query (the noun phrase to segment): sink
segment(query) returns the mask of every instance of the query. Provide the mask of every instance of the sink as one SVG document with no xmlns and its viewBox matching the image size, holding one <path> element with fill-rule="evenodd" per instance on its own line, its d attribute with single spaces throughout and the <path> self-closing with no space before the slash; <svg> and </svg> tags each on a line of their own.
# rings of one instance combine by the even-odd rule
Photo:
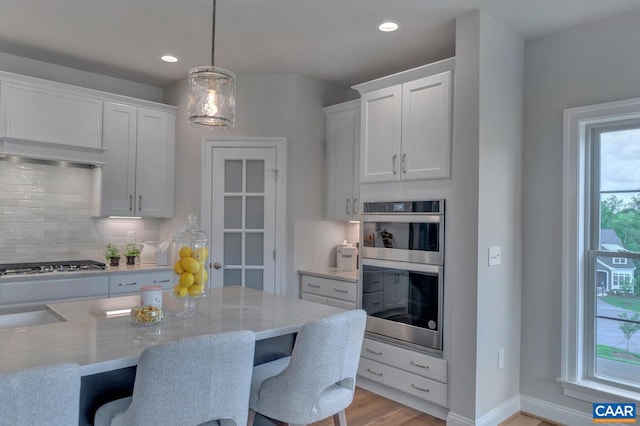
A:
<svg viewBox="0 0 640 426">
<path fill-rule="evenodd" d="M 64 321 L 63 319 L 51 311 L 44 309 L 46 310 L 41 310 L 8 314 L 0 315 L 0 330 L 39 325 L 56 323 Z"/>
</svg>

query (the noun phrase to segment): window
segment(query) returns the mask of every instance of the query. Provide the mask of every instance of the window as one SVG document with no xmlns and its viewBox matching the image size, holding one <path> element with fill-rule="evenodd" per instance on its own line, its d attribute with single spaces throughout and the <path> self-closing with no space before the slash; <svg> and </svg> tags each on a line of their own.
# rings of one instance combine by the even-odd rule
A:
<svg viewBox="0 0 640 426">
<path fill-rule="evenodd" d="M 561 379 L 567 395 L 594 402 L 607 398 L 611 400 L 629 399 L 640 400 L 640 376 L 636 373 L 640 367 L 640 99 L 565 110 L 563 221 L 563 338 Z"/>
</svg>

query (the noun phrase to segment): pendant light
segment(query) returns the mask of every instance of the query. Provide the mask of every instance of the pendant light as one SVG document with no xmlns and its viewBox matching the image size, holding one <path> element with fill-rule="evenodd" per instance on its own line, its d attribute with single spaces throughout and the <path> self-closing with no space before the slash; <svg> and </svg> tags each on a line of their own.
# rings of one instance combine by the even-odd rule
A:
<svg viewBox="0 0 640 426">
<path fill-rule="evenodd" d="M 225 69 L 214 66 L 216 8 L 216 0 L 213 0 L 211 56 L 211 66 L 194 67 L 189 70 L 188 108 L 189 124 L 199 126 L 233 127 L 235 119 L 235 98 L 236 82 L 234 73 Z"/>
</svg>

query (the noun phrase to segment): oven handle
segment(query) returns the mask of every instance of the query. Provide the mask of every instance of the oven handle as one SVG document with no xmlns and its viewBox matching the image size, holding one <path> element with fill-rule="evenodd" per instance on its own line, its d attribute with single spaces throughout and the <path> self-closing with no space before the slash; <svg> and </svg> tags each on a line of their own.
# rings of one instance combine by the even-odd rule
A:
<svg viewBox="0 0 640 426">
<path fill-rule="evenodd" d="M 400 269 L 418 272 L 436 274 L 440 276 L 441 281 L 444 270 L 444 266 L 431 264 L 419 263 L 414 263 L 400 262 L 387 260 L 366 258 L 362 257 L 361 260 L 363 266 L 371 266 L 394 269 Z"/>
<path fill-rule="evenodd" d="M 440 214 L 386 214 L 366 213 L 362 215 L 362 222 L 388 222 L 411 223 L 443 223 L 444 216 Z"/>
</svg>

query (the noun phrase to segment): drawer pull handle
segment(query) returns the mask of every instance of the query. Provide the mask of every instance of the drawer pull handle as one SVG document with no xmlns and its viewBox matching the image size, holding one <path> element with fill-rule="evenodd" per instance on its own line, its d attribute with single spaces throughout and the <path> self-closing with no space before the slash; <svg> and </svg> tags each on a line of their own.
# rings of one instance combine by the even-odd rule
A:
<svg viewBox="0 0 640 426">
<path fill-rule="evenodd" d="M 383 376 L 383 373 L 380 373 L 373 371 L 369 368 L 367 368 L 367 372 L 368 372 L 374 375 L 379 376 Z"/>
<path fill-rule="evenodd" d="M 137 285 L 137 282 L 132 282 L 128 283 L 119 283 L 118 286 L 133 286 Z"/>
<path fill-rule="evenodd" d="M 429 367 L 428 365 L 424 365 L 418 364 L 413 361 L 410 361 L 410 364 L 413 366 L 425 369 L 429 369 Z"/>
<path fill-rule="evenodd" d="M 343 290 L 335 288 L 333 290 L 340 293 L 346 293 L 344 294 L 348 293 L 348 290 Z"/>
<path fill-rule="evenodd" d="M 307 286 L 314 288 L 320 288 L 320 285 L 316 285 L 309 283 L 307 283 Z"/>
<path fill-rule="evenodd" d="M 381 356 L 384 354 L 381 352 L 377 352 L 372 350 L 368 348 L 366 348 L 366 351 L 374 355 Z"/>
<path fill-rule="evenodd" d="M 154 280 L 154 282 L 165 283 L 170 282 L 170 279 L 167 279 L 163 280 Z"/>
<path fill-rule="evenodd" d="M 427 393 L 431 391 L 427 388 L 422 388 L 417 386 L 412 383 L 411 382 L 411 387 L 415 389 L 426 393 Z"/>
</svg>

